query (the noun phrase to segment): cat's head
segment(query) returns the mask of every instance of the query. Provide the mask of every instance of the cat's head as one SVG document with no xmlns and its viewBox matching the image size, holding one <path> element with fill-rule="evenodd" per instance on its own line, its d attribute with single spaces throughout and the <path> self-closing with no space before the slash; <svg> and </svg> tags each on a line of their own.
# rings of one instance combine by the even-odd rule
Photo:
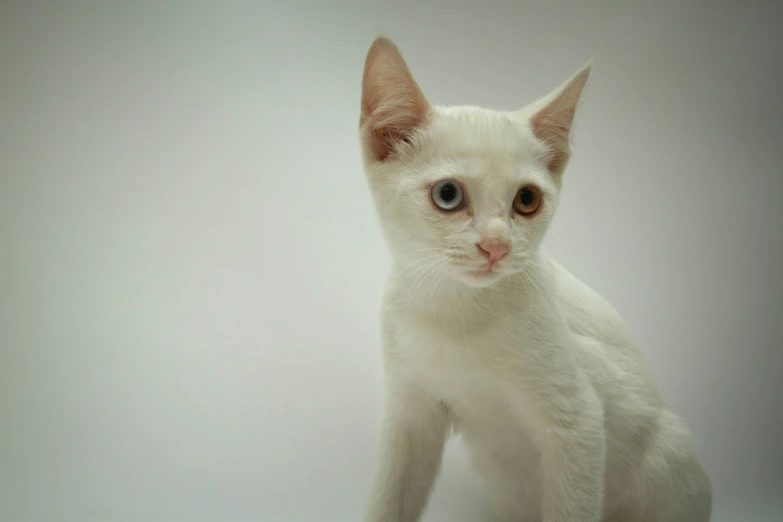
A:
<svg viewBox="0 0 783 522">
<path fill-rule="evenodd" d="M 386 38 L 378 38 L 367 53 L 363 77 L 360 130 L 365 167 L 381 221 L 394 255 L 404 259 L 407 266 L 418 263 L 418 270 L 449 271 L 465 284 L 472 286 L 487 286 L 524 269 L 531 255 L 538 249 L 557 206 L 563 172 L 569 160 L 571 128 L 576 108 L 589 74 L 589 66 L 584 68 L 548 96 L 516 112 L 503 112 L 473 107 L 437 107 L 430 104 L 412 76 L 396 46 Z"/>
</svg>

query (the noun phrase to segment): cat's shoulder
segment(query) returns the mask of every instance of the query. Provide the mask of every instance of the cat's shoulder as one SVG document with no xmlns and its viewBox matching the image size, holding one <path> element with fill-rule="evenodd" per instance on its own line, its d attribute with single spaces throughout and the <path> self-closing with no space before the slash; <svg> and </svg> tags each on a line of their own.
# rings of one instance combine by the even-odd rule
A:
<svg viewBox="0 0 783 522">
<path fill-rule="evenodd" d="M 597 291 L 574 275 L 555 260 L 549 260 L 557 305 L 572 331 L 577 334 L 595 338 L 602 341 L 625 344 L 630 342 L 630 336 L 627 324 L 614 306 Z"/>
</svg>

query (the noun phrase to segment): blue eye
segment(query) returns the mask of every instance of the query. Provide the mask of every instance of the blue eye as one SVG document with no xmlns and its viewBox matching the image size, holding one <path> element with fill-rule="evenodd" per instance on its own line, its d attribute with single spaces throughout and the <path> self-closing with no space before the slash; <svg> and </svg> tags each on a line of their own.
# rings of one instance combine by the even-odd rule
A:
<svg viewBox="0 0 783 522">
<path fill-rule="evenodd" d="M 464 196 L 461 187 L 455 183 L 450 181 L 443 181 L 436 184 L 432 189 L 431 196 L 434 203 L 441 210 L 449 212 L 459 209 L 462 205 L 464 201 Z"/>
</svg>

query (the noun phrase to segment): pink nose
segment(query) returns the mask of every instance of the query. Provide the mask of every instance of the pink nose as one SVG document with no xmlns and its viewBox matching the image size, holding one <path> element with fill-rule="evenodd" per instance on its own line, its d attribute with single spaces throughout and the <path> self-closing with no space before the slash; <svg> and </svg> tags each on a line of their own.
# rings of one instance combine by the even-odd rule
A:
<svg viewBox="0 0 783 522">
<path fill-rule="evenodd" d="M 489 260 L 491 265 L 503 258 L 510 250 L 510 244 L 504 242 L 488 241 L 484 241 L 477 244 L 477 246 L 482 255 L 486 256 Z"/>
</svg>

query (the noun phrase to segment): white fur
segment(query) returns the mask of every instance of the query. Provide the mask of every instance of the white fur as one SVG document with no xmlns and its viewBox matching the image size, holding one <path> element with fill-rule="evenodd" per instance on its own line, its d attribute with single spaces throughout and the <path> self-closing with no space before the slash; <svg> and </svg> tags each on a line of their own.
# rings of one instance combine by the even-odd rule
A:
<svg viewBox="0 0 783 522">
<path fill-rule="evenodd" d="M 707 522 L 711 511 L 711 489 L 683 422 L 665 408 L 622 319 L 608 303 L 551 259 L 540 245 L 557 204 L 562 175 L 547 171 L 547 143 L 535 137 L 529 118 L 544 105 L 538 102 L 525 111 L 506 113 L 471 107 L 430 107 L 425 125 L 419 126 L 382 162 L 364 146 L 366 171 L 384 231 L 395 258 L 382 313 L 387 398 L 379 464 L 368 515 L 368 522 L 414 522 L 420 518 L 440 466 L 444 442 L 452 429 L 463 437 L 478 471 L 486 480 L 490 497 L 502 522 Z M 465 187 L 469 203 L 464 210 L 448 214 L 437 211 L 429 200 L 429 186 L 443 179 L 457 180 Z M 510 242 L 512 248 L 494 275 L 478 279 L 465 272 L 486 264 L 475 244 L 487 238 Z M 515 193 L 523 184 L 534 184 L 543 193 L 543 208 L 530 219 L 517 215 L 510 209 Z M 404 96 L 404 91 L 396 83 L 394 96 Z"/>
</svg>

